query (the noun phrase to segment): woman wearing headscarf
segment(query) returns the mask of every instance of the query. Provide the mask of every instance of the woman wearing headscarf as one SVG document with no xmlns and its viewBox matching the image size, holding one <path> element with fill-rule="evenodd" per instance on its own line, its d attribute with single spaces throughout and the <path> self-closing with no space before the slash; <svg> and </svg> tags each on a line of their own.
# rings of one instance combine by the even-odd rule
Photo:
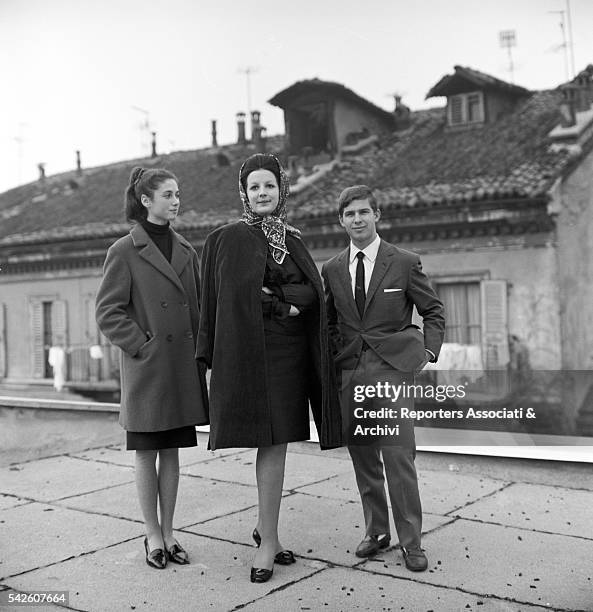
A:
<svg viewBox="0 0 593 612">
<path fill-rule="evenodd" d="M 329 345 L 324 296 L 320 275 L 297 230 L 286 223 L 286 204 L 289 191 L 289 181 L 277 158 L 270 154 L 256 154 L 247 159 L 240 169 L 239 191 L 243 205 L 243 215 L 240 221 L 218 228 L 207 237 L 202 254 L 202 305 L 196 357 L 212 369 L 210 385 L 210 445 L 212 449 L 231 447 L 257 447 L 256 475 L 258 490 L 258 521 L 252 536 L 258 546 L 250 576 L 252 582 L 266 582 L 272 575 L 274 563 L 287 565 L 295 562 L 293 553 L 283 548 L 278 537 L 278 521 L 283 482 L 287 443 L 309 439 L 309 404 L 313 413 L 321 448 L 332 448 L 341 445 L 341 419 L 334 372 Z"/>
</svg>

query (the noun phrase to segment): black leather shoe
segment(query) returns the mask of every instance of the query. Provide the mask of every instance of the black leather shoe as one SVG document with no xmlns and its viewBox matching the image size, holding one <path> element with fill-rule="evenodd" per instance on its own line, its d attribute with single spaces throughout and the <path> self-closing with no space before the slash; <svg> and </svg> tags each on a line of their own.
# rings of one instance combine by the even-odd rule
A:
<svg viewBox="0 0 593 612">
<path fill-rule="evenodd" d="M 293 552 L 290 550 L 283 550 L 276 554 L 274 560 L 276 564 L 283 565 L 289 565 L 297 562 Z M 252 537 L 258 547 L 260 546 L 261 542 L 261 537 L 256 527 L 252 533 Z"/>
<path fill-rule="evenodd" d="M 360 542 L 354 554 L 358 557 L 365 558 L 376 554 L 381 549 L 388 547 L 390 543 L 390 534 L 386 534 L 381 536 L 372 535 L 368 535 Z"/>
<path fill-rule="evenodd" d="M 166 550 L 167 556 L 169 560 L 175 563 L 180 564 L 189 564 L 189 560 L 187 552 L 176 542 L 172 547 Z"/>
<path fill-rule="evenodd" d="M 146 555 L 146 563 L 151 567 L 158 569 L 165 569 L 167 564 L 167 558 L 164 550 L 159 548 L 152 551 L 149 551 L 147 536 L 144 540 L 144 544 Z"/>
<path fill-rule="evenodd" d="M 252 567 L 250 574 L 250 579 L 252 583 L 264 583 L 268 581 L 272 577 L 273 573 L 273 568 L 269 570 L 264 568 L 258 568 Z"/>
<path fill-rule="evenodd" d="M 428 561 L 426 556 L 420 546 L 415 546 L 411 547 L 401 547 L 406 566 L 408 570 L 418 572 L 425 571 L 428 565 Z"/>
</svg>

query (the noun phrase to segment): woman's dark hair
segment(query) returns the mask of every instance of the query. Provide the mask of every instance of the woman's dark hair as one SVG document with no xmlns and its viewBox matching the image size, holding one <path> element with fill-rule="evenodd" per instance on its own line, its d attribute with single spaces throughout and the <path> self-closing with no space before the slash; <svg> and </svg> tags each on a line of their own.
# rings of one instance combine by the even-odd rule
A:
<svg viewBox="0 0 593 612">
<path fill-rule="evenodd" d="M 250 156 L 245 162 L 241 170 L 240 178 L 241 184 L 246 193 L 247 190 L 246 185 L 248 175 L 253 171 L 262 169 L 271 171 L 276 178 L 278 187 L 281 185 L 280 170 L 277 159 L 273 155 L 260 153 Z"/>
<path fill-rule="evenodd" d="M 130 175 L 129 183 L 125 191 L 124 207 L 126 219 L 131 222 L 133 221 L 140 222 L 146 220 L 148 212 L 145 206 L 141 202 L 141 196 L 146 195 L 152 199 L 155 192 L 163 182 L 169 179 L 173 179 L 178 183 L 177 177 L 171 172 L 163 168 L 155 168 L 147 169 L 140 167 L 134 167 Z"/>
</svg>

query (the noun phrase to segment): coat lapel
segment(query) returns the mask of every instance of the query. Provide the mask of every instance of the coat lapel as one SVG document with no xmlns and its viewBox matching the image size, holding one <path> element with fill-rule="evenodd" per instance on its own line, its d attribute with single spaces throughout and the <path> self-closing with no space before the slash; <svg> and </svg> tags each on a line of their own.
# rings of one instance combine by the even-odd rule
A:
<svg viewBox="0 0 593 612">
<path fill-rule="evenodd" d="M 184 268 L 189 262 L 191 258 L 191 255 L 188 243 L 178 234 L 172 230 L 172 251 L 171 266 L 179 278 Z"/>
<path fill-rule="evenodd" d="M 382 280 L 386 272 L 390 265 L 393 252 L 388 247 L 387 243 L 381 240 L 376 259 L 365 300 L 365 312 L 368 307 Z"/>
<path fill-rule="evenodd" d="M 179 289 L 185 293 L 185 290 L 178 275 L 172 267 L 174 260 L 175 252 L 182 248 L 173 232 L 173 251 L 172 262 L 170 265 L 140 224 L 136 224 L 130 232 L 135 247 L 139 249 L 139 255 L 161 273 L 174 283 Z M 183 257 L 180 252 L 177 256 L 177 261 L 181 262 Z"/>
</svg>

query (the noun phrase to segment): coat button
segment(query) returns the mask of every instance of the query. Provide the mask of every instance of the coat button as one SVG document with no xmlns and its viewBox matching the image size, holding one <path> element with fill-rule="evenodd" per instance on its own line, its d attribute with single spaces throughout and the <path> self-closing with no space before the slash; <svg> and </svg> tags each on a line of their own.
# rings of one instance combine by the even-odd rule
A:
<svg viewBox="0 0 593 612">
<path fill-rule="evenodd" d="M 162 308 L 166 308 L 168 307 L 168 303 L 165 301 L 161 301 L 161 304 Z"/>
<path fill-rule="evenodd" d="M 187 331 L 186 333 L 186 337 L 190 339 L 194 338 L 193 337 L 193 333 L 191 331 Z"/>
<path fill-rule="evenodd" d="M 184 302 L 181 303 L 181 305 L 185 308 L 189 307 L 188 306 L 188 303 L 184 301 Z"/>
<path fill-rule="evenodd" d="M 172 334 L 168 334 L 166 337 L 166 339 L 168 342 L 172 342 L 173 338 L 173 335 Z"/>
</svg>

